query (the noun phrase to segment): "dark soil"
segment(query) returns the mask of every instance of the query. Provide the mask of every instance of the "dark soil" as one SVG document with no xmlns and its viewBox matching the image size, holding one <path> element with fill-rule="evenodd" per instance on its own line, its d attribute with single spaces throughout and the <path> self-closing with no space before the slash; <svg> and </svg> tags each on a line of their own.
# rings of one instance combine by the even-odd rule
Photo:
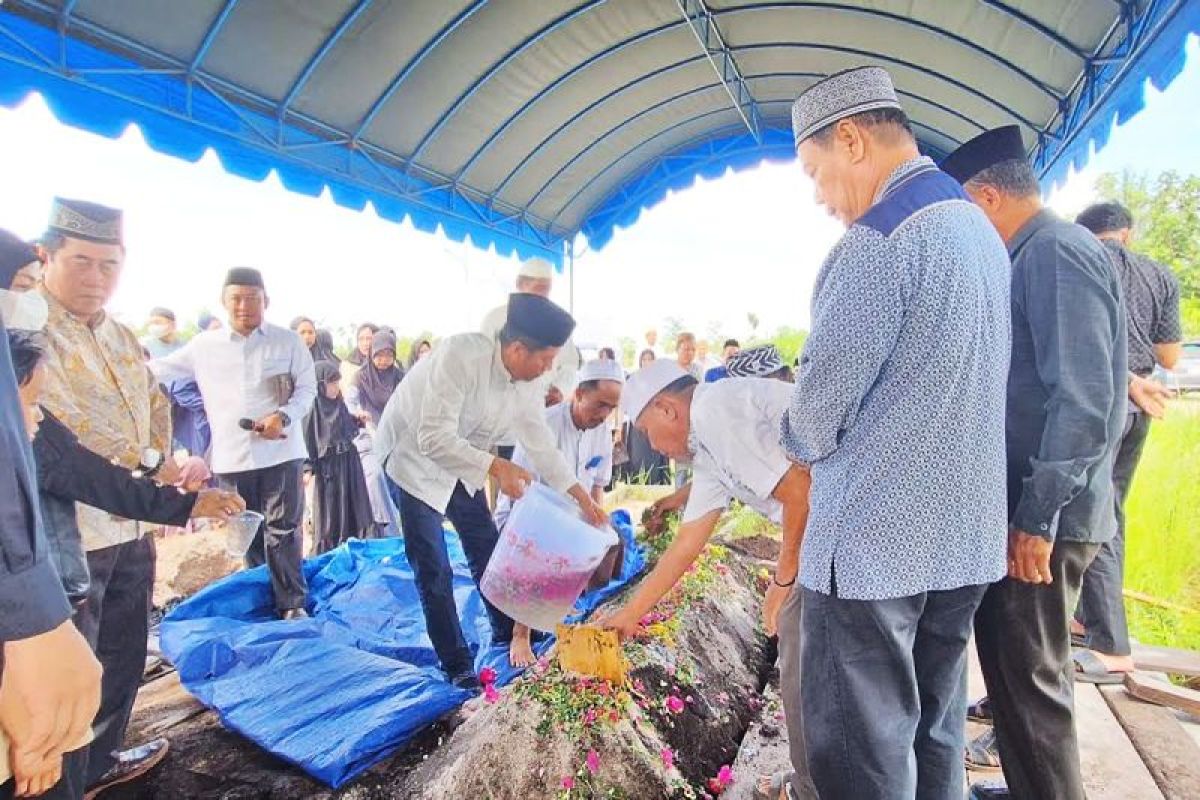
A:
<svg viewBox="0 0 1200 800">
<path fill-rule="evenodd" d="M 748 537 L 731 540 L 726 544 L 730 549 L 754 559 L 773 562 L 777 560 L 781 546 L 778 540 L 760 534 Z"/>
</svg>

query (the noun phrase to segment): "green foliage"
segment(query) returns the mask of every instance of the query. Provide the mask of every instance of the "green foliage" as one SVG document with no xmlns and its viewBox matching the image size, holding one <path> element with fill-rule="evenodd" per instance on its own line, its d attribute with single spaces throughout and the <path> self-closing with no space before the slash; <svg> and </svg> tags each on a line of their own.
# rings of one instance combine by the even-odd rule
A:
<svg viewBox="0 0 1200 800">
<path fill-rule="evenodd" d="M 1183 333 L 1186 338 L 1195 338 L 1200 337 L 1200 298 L 1196 297 L 1189 297 L 1181 299 L 1181 321 Z"/>
<path fill-rule="evenodd" d="M 1166 419 L 1154 423 L 1126 505 L 1127 530 L 1125 587 L 1176 605 L 1200 610 L 1200 484 L 1195 477 L 1200 474 L 1200 401 L 1190 398 L 1174 402 Z M 1200 650 L 1200 613 L 1188 614 L 1131 600 L 1125 601 L 1132 635 L 1144 643 Z"/>
<path fill-rule="evenodd" d="M 637 343 L 632 337 L 621 337 L 618 343 L 619 351 L 619 357 L 623 366 L 627 369 L 635 369 L 637 366 L 637 360 L 639 351 Z"/>
<path fill-rule="evenodd" d="M 1182 297 L 1200 299 L 1200 175 L 1185 176 L 1171 170 L 1154 177 L 1127 171 L 1119 174 L 1109 173 L 1098 178 L 1097 189 L 1102 197 L 1122 203 L 1132 212 L 1135 222 L 1133 249 L 1171 267 L 1180 279 Z M 1194 327 L 1192 333 L 1200 332 Z"/>
</svg>

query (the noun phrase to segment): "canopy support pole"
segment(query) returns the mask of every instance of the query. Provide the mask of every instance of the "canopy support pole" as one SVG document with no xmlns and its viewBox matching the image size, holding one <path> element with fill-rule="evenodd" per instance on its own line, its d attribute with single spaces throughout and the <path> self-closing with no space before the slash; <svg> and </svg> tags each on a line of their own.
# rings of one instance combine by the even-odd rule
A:
<svg viewBox="0 0 1200 800">
<path fill-rule="evenodd" d="M 566 257 L 569 280 L 569 296 L 568 300 L 569 306 L 568 311 L 574 316 L 575 279 L 574 258 L 574 237 L 568 237 L 564 242 L 564 248 L 566 251 Z"/>
<path fill-rule="evenodd" d="M 735 60 L 731 51 L 720 33 L 713 15 L 702 0 L 677 0 L 680 11 L 729 96 L 733 106 L 756 141 L 761 141 L 762 122 L 757 105 Z"/>
</svg>

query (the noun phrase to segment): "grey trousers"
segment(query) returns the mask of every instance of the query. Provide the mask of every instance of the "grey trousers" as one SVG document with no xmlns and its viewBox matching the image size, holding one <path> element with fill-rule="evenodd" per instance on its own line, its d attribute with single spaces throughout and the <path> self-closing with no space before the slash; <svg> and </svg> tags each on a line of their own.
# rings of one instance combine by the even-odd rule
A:
<svg viewBox="0 0 1200 800">
<path fill-rule="evenodd" d="M 1083 573 L 1099 549 L 1099 544 L 1057 541 L 1053 547 L 1051 562 L 1052 584 L 1034 585 L 1006 578 L 990 587 L 980 607 L 975 622 L 976 642 L 993 718 L 993 723 L 1005 779 L 1013 797 L 1022 800 L 1083 800 L 1084 794 L 1073 714 L 1074 669 L 1071 656 L 1069 618 L 1077 601 Z"/>
<path fill-rule="evenodd" d="M 817 795 L 808 771 L 801 699 L 801 632 L 803 601 L 803 592 L 798 583 L 787 597 L 778 614 L 778 662 L 780 673 L 780 693 L 784 708 L 792 768 L 794 773 L 790 783 L 793 797 L 797 800 L 816 800 Z"/>
<path fill-rule="evenodd" d="M 1123 594 L 1125 521 L 1124 506 L 1152 421 L 1147 414 L 1128 414 L 1125 432 L 1116 455 L 1113 468 L 1117 524 L 1117 531 L 1113 539 L 1103 544 L 1084 574 L 1075 618 L 1087 631 L 1086 645 L 1092 650 L 1111 655 L 1129 655 L 1131 650 Z"/>
<path fill-rule="evenodd" d="M 801 688 L 808 768 L 821 800 L 961 800 L 964 794 L 964 747 L 966 700 L 962 679 L 972 621 L 987 586 L 980 585 L 878 601 L 848 600 L 803 589 L 801 659 L 804 678 Z"/>
</svg>

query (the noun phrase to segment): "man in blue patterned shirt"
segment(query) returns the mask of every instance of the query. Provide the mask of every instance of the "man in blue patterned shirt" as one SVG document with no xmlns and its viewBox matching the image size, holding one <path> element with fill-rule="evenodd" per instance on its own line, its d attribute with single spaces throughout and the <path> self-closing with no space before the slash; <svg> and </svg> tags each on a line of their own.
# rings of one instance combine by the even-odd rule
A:
<svg viewBox="0 0 1200 800">
<path fill-rule="evenodd" d="M 984 211 L 1006 243 L 1012 258 L 1012 353 L 1007 392 L 1007 470 L 1009 521 L 1008 577 L 987 591 L 976 618 L 976 641 L 1008 790 L 977 792 L 980 796 L 1084 800 L 1073 716 L 1073 673 L 1068 622 L 1075 608 L 1084 571 L 1116 529 L 1112 466 L 1126 418 L 1128 382 L 1126 346 L 1127 322 L 1120 284 L 1114 265 L 1100 242 L 1086 228 L 1063 221 L 1042 206 L 1038 184 L 1017 125 L 983 133 L 957 150 L 942 164 Z"/>
<path fill-rule="evenodd" d="M 817 200 L 849 227 L 818 275 L 812 306 L 812 329 L 801 360 L 793 403 L 781 427 L 789 456 L 812 469 L 811 509 L 801 557 L 802 614 L 802 675 L 802 703 L 809 770 L 821 797 L 886 798 L 962 798 L 965 697 L 961 683 L 972 619 L 986 587 L 1005 572 L 1004 409 L 1009 346 L 1009 260 L 999 237 L 957 183 L 920 154 L 886 71 L 863 67 L 833 76 L 811 87 L 794 103 L 793 122 L 800 161 L 816 187 Z"/>
</svg>

